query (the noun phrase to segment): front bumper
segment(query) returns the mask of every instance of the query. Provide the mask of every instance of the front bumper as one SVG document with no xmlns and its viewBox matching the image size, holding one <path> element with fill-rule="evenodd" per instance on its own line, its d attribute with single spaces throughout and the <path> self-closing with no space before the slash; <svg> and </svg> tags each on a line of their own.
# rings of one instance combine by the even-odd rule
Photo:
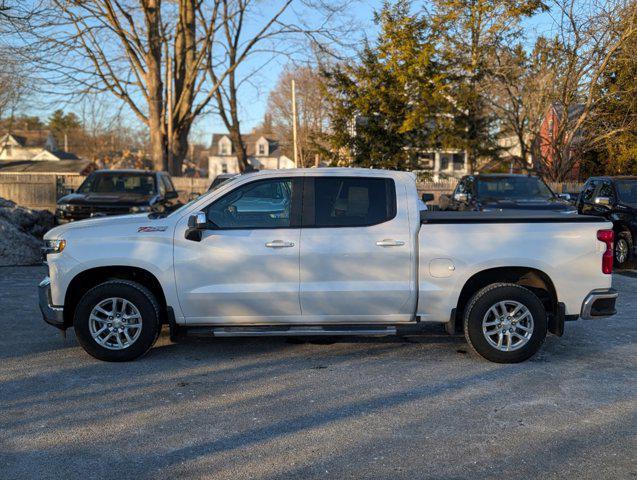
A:
<svg viewBox="0 0 637 480">
<path fill-rule="evenodd" d="M 618 296 L 618 292 L 615 289 L 612 288 L 608 289 L 604 289 L 594 290 L 589 293 L 585 299 L 582 305 L 580 316 L 583 319 L 596 319 L 611 316 L 617 313 L 615 306 L 616 300 Z"/>
<path fill-rule="evenodd" d="M 38 287 L 39 301 L 39 306 L 45 322 L 58 328 L 65 330 L 66 328 L 64 320 L 64 316 L 63 307 L 51 306 L 51 290 L 49 277 L 45 277 L 40 283 Z"/>
</svg>

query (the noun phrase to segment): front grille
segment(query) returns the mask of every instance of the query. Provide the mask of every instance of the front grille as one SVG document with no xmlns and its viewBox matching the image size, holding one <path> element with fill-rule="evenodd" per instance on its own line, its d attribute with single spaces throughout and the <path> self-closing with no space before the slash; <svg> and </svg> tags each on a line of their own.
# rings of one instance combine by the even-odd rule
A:
<svg viewBox="0 0 637 480">
<path fill-rule="evenodd" d="M 105 215 L 117 215 L 126 214 L 130 212 L 130 206 L 110 205 L 75 205 L 70 212 L 73 216 L 89 217 L 94 214 Z"/>
</svg>

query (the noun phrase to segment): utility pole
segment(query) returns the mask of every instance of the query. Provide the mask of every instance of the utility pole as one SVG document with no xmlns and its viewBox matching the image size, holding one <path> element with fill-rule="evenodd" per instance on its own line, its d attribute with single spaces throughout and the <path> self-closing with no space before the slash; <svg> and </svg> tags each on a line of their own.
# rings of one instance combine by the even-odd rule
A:
<svg viewBox="0 0 637 480">
<path fill-rule="evenodd" d="M 293 78 L 291 82 L 292 96 L 292 104 L 293 126 L 293 152 L 295 167 L 299 167 L 298 161 L 297 140 L 297 120 L 296 105 L 295 82 Z"/>
<path fill-rule="evenodd" d="M 167 109 L 167 147 L 168 169 L 173 174 L 181 175 L 181 172 L 173 172 L 173 152 L 172 148 L 173 132 L 173 100 L 172 96 L 173 90 L 172 82 L 173 78 L 172 71 L 172 60 L 169 54 L 168 43 L 166 41 L 166 67 Z"/>
</svg>

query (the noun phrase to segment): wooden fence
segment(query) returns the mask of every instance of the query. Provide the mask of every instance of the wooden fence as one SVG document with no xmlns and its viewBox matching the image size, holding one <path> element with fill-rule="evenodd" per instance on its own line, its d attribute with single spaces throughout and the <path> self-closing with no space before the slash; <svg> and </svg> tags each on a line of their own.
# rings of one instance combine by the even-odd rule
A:
<svg viewBox="0 0 637 480">
<path fill-rule="evenodd" d="M 76 190 L 84 180 L 84 176 L 73 174 L 35 174 L 7 173 L 0 173 L 0 197 L 11 200 L 22 206 L 34 209 L 43 209 L 54 211 L 57 199 L 70 190 Z M 210 183 L 208 178 L 173 177 L 173 181 L 180 194 L 180 201 L 187 202 L 192 194 L 202 194 L 207 190 Z M 437 205 L 442 194 L 450 195 L 458 182 L 454 179 L 435 182 L 430 181 L 417 183 L 419 193 L 432 193 L 434 197 L 433 205 Z M 548 183 L 555 193 L 579 193 L 583 184 L 579 183 Z"/>
<path fill-rule="evenodd" d="M 27 174 L 2 172 L 0 176 L 0 198 L 7 199 L 27 208 L 54 211 L 57 199 L 64 195 L 70 190 L 75 190 L 79 187 L 86 177 L 78 174 Z M 187 202 L 193 193 L 198 194 L 204 193 L 210 185 L 210 180 L 205 178 L 173 177 L 173 182 L 180 195 L 180 201 Z"/>
</svg>

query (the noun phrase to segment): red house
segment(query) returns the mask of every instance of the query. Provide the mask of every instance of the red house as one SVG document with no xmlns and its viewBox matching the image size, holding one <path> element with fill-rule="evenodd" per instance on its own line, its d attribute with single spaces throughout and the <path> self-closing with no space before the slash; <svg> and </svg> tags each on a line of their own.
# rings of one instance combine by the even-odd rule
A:
<svg viewBox="0 0 637 480">
<path fill-rule="evenodd" d="M 539 132 L 533 143 L 534 167 L 549 179 L 557 180 L 555 173 L 559 172 L 562 180 L 575 181 L 579 179 L 580 169 L 580 162 L 578 156 L 578 148 L 582 142 L 581 128 L 571 135 L 571 126 L 576 123 L 584 108 L 583 104 L 573 104 L 568 107 L 566 117 L 564 107 L 555 101 L 548 108 L 540 125 Z"/>
</svg>

